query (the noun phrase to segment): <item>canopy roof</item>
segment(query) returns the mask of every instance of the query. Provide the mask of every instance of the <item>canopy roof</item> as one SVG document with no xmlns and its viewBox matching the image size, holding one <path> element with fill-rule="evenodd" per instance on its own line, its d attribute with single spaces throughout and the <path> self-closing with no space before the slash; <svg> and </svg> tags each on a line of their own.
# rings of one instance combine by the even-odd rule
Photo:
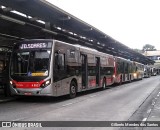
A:
<svg viewBox="0 0 160 130">
<path fill-rule="evenodd" d="M 96 49 L 105 53 L 109 53 L 110 54 L 139 62 L 146 64 L 153 64 L 154 61 L 137 52 L 136 52 L 123 44 L 117 41 L 111 37 L 94 27 L 70 14 L 55 6 L 44 0 L 0 0 L 0 6 L 1 4 L 0 13 L 0 41 L 1 45 L 6 46 L 13 46 L 14 42 L 25 39 L 49 38 L 53 38 L 59 40 L 60 40 L 74 44 L 78 44 L 92 48 Z"/>
</svg>

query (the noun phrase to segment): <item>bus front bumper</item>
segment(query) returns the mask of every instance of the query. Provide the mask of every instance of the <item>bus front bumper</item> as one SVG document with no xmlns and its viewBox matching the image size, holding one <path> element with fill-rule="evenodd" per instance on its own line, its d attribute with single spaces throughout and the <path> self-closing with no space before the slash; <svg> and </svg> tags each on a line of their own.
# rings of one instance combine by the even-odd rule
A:
<svg viewBox="0 0 160 130">
<path fill-rule="evenodd" d="M 14 86 L 10 85 L 11 94 L 14 95 L 18 95 L 33 96 L 56 96 L 56 90 L 53 90 L 50 84 L 49 86 L 48 86 L 44 88 L 14 88 L 12 87 Z"/>
</svg>

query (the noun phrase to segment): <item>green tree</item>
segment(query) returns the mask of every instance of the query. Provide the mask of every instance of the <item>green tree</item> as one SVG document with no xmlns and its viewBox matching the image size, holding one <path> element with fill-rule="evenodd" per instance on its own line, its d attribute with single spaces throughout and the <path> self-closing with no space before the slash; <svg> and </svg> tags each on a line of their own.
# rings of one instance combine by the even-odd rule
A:
<svg viewBox="0 0 160 130">
<path fill-rule="evenodd" d="M 145 44 L 142 49 L 143 52 L 148 51 L 155 51 L 156 50 L 155 46 L 149 44 Z"/>
</svg>

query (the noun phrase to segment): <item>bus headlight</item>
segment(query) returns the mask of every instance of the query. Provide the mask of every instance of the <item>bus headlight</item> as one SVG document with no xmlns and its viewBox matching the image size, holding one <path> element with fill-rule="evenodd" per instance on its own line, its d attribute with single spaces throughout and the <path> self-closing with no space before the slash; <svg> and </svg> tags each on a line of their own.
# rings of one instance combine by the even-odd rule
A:
<svg viewBox="0 0 160 130">
<path fill-rule="evenodd" d="M 135 73 L 132 75 L 135 77 L 138 75 Z"/>
<path fill-rule="evenodd" d="M 10 84 L 11 84 L 13 88 L 16 88 L 16 85 L 14 81 L 10 80 Z"/>
<path fill-rule="evenodd" d="M 14 82 L 10 80 L 10 84 L 12 85 L 13 83 Z"/>
<path fill-rule="evenodd" d="M 40 87 L 43 88 L 44 88 L 51 84 L 51 79 L 48 80 L 42 83 Z"/>
<path fill-rule="evenodd" d="M 115 75 L 113 75 L 113 78 L 115 78 Z"/>
<path fill-rule="evenodd" d="M 52 80 L 47 80 L 45 83 L 46 86 L 50 85 L 51 81 Z"/>
</svg>

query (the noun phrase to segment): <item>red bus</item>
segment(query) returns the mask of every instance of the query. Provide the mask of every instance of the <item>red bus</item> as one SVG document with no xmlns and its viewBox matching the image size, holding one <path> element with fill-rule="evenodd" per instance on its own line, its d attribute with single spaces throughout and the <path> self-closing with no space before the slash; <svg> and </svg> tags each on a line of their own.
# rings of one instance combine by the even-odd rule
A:
<svg viewBox="0 0 160 130">
<path fill-rule="evenodd" d="M 27 40 L 16 43 L 13 49 L 11 57 L 10 68 L 10 87 L 12 95 L 23 95 L 46 96 L 57 96 L 68 95 L 72 98 L 75 97 L 77 92 L 86 91 L 92 89 L 101 88 L 105 88 L 110 85 L 114 83 L 114 56 L 100 52 L 96 50 L 81 46 L 77 45 L 73 45 L 61 41 L 46 39 L 42 40 Z"/>
<path fill-rule="evenodd" d="M 129 81 L 131 82 L 134 78 L 133 77 L 134 70 L 133 66 L 133 62 L 129 60 L 119 57 L 115 57 L 115 83 L 121 84 L 121 83 Z"/>
</svg>

